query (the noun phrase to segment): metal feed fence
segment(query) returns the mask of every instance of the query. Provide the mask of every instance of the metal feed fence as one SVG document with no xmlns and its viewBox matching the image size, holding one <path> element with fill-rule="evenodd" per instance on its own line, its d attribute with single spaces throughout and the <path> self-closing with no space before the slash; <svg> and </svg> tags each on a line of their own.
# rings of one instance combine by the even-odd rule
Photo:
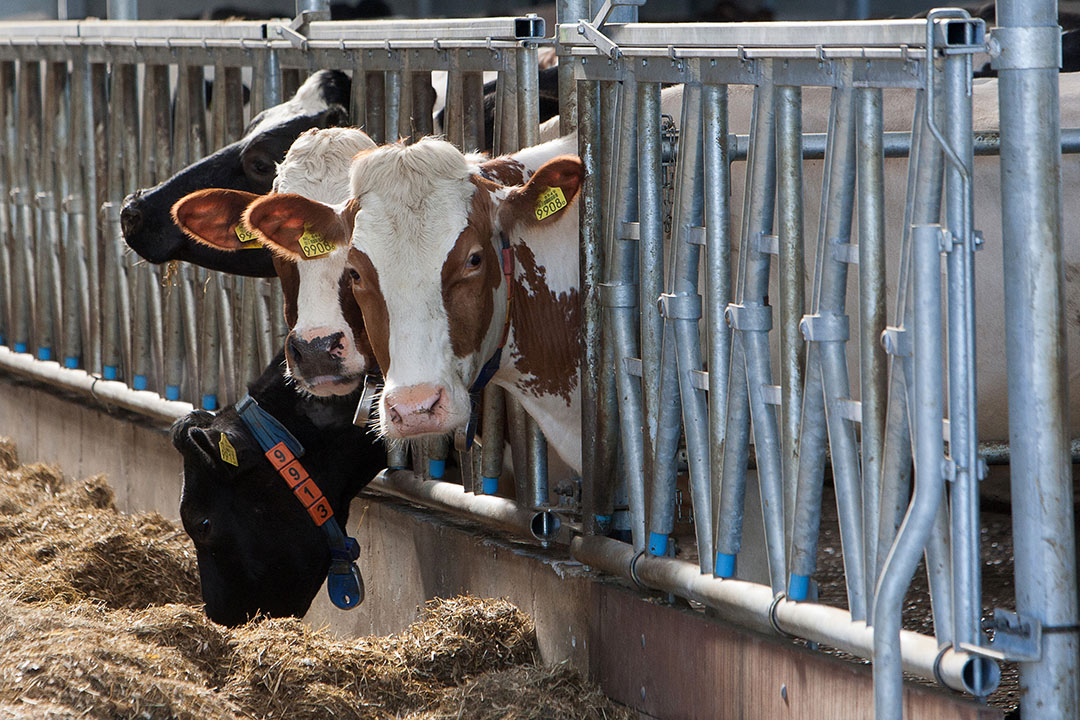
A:
<svg viewBox="0 0 1080 720">
<path fill-rule="evenodd" d="M 486 519 L 545 540 L 568 540 L 566 515 L 575 520 L 571 551 L 582 562 L 713 607 L 753 630 L 799 636 L 874 660 L 878 718 L 900 717 L 900 669 L 982 697 L 998 683 L 995 658 L 1022 659 L 1031 694 L 1052 717 L 1067 717 L 1077 685 L 1076 634 L 1057 629 L 1076 625 L 1074 560 L 1038 550 L 1029 526 L 1072 532 L 1051 503 L 1016 520 L 1018 564 L 1036 589 L 1056 583 L 1066 591 L 1022 598 L 1020 622 L 1000 625 L 990 647 L 980 626 L 977 490 L 982 466 L 974 418 L 972 157 L 1001 150 L 1004 162 L 1040 143 L 1049 168 L 1061 140 L 1056 127 L 1016 144 L 1006 130 L 1024 124 L 1003 108 L 1001 136 L 972 137 L 971 57 L 996 42 L 1028 49 L 999 57 L 1002 90 L 1030 70 L 1041 77 L 1009 92 L 1056 93 L 1056 66 L 1031 48 L 1055 45 L 1038 10 L 998 9 L 1019 29 L 996 30 L 989 45 L 983 24 L 958 11 L 939 11 L 924 22 L 728 25 L 608 25 L 564 1 L 558 33 L 563 130 L 577 127 L 587 178 L 582 190 L 583 408 L 583 453 L 580 505 L 547 484 L 545 440 L 532 419 L 495 389 L 485 392 L 484 417 L 507 415 L 508 423 L 484 423 L 483 451 L 462 454 L 463 487 L 394 472 L 372 487 Z M 379 23 L 304 22 L 286 23 L 93 23 L 3 24 L 0 51 L 0 199 L 0 321 L 7 346 L 206 407 L 233 397 L 279 348 L 284 330 L 277 284 L 181 267 L 165 270 L 130 261 L 119 234 L 119 201 L 237 138 L 250 116 L 289 97 L 307 71 L 328 67 L 353 71 L 352 116 L 377 142 L 430 131 L 430 71 L 448 71 L 448 138 L 460 146 L 480 147 L 482 71 L 500 72 L 495 150 L 506 151 L 536 143 L 536 45 L 544 30 L 535 18 Z M 849 611 L 809 602 L 826 465 L 837 488 Z M 1023 427 L 1062 429 L 1013 452 L 1014 483 L 1036 466 L 1069 467 L 1066 423 L 1025 404 Z M 767 563 L 762 584 L 734 578 L 741 549 L 745 496 L 755 479 L 760 489 Z M 918 559 L 926 552 L 936 638 L 899 630 L 899 606 Z M 884 227 L 883 157 L 910 156 L 903 227 Z M 692 510 L 697 564 L 667 557 L 676 513 Z M 518 503 L 490 496 L 507 438 L 514 449 Z M 829 88 L 828 127 L 802 132 L 806 88 Z M 1060 209 L 1028 190 L 1046 179 L 1024 182 L 1011 194 L 1060 231 Z M 907 128 L 886 130 L 883 114 L 893 89 L 914 95 Z M 187 406 L 136 401 L 116 383 L 97 383 L 98 394 L 168 417 Z M 804 287 L 804 220 L 821 199 L 811 285 Z M 0 351 L 2 365 L 77 386 L 50 365 Z M 885 249 L 890 239 L 903 258 L 895 297 L 887 297 Z M 1008 332 L 1053 322 L 1054 308 L 1025 308 Z M 442 440 L 413 455 L 430 477 L 450 448 Z M 1043 499 L 1062 495 L 1062 479 L 1044 473 L 1039 486 L 1019 491 Z M 1063 365 L 1035 371 L 1040 397 L 1052 392 Z M 662 108 L 661 83 L 683 83 L 680 108 Z M 738 86 L 754 88 L 749 112 L 728 111 Z M 679 472 L 689 474 L 690 509 L 677 509 Z M 1018 631 L 1050 625 L 1042 645 Z M 804 173 L 804 161 L 820 161 L 821 182 Z M 208 114 L 203 83 L 212 67 L 214 82 Z M 852 329 L 847 305 L 859 297 L 858 325 Z M 628 532 L 628 544 L 602 536 L 611 528 Z M 244 106 L 241 85 L 250 72 L 251 104 Z M 1061 266 L 1048 239 L 1038 251 Z M 1030 231 L 1005 228 L 1005 243 Z M 1074 152 L 1078 133 L 1066 132 L 1065 145 Z M 949 283 L 941 295 L 942 249 Z M 396 449 L 390 467 L 409 464 Z M 744 171 L 744 192 L 731 194 Z"/>
</svg>

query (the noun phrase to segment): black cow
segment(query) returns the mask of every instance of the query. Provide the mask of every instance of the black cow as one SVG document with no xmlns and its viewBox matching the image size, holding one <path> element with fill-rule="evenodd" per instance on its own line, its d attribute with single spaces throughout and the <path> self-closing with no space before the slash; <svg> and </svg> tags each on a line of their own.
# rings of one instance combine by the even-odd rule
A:
<svg viewBox="0 0 1080 720">
<path fill-rule="evenodd" d="M 218 624 L 237 625 L 260 613 L 274 617 L 304 616 L 328 573 L 330 554 L 327 538 L 268 460 L 233 405 L 215 414 L 197 410 L 173 424 L 171 440 L 184 457 L 184 480 L 180 513 L 185 531 L 194 540 L 207 615 Z M 260 406 L 282 423 L 305 448 L 301 461 L 330 503 L 337 521 L 344 532 L 350 501 L 385 465 L 385 451 L 372 435 L 351 423 L 357 400 L 356 394 L 337 398 L 302 397 L 285 381 L 283 355 L 279 355 L 247 390 Z M 233 452 L 223 449 L 222 434 L 235 452 L 235 466 L 227 462 Z"/>
<path fill-rule="evenodd" d="M 181 260 L 228 273 L 252 276 L 271 277 L 276 275 L 269 251 L 262 248 L 248 250 L 243 253 L 225 253 L 195 242 L 185 236 L 173 222 L 170 213 L 173 204 L 189 193 L 209 187 L 225 188 L 260 194 L 269 192 L 275 177 L 277 163 L 281 162 L 292 142 L 307 129 L 346 125 L 349 121 L 347 109 L 350 97 L 351 80 L 344 72 L 325 69 L 312 75 L 289 101 L 265 110 L 252 120 L 241 139 L 200 160 L 153 188 L 137 191 L 125 199 L 121 212 L 121 224 L 124 237 L 129 246 L 144 259 L 157 263 L 173 260 Z"/>
</svg>

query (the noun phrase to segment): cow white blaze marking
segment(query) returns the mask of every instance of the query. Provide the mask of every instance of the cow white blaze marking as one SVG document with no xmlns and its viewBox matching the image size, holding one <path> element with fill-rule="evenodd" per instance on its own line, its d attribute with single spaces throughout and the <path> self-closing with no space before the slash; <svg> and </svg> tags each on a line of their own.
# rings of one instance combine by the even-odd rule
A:
<svg viewBox="0 0 1080 720">
<path fill-rule="evenodd" d="M 267 109 L 245 135 L 245 137 L 254 137 L 262 132 L 283 124 L 298 117 L 313 115 L 326 110 L 329 106 L 325 99 L 323 87 L 327 81 L 328 71 L 319 71 L 310 76 L 298 89 L 295 95 L 287 101 Z"/>
</svg>

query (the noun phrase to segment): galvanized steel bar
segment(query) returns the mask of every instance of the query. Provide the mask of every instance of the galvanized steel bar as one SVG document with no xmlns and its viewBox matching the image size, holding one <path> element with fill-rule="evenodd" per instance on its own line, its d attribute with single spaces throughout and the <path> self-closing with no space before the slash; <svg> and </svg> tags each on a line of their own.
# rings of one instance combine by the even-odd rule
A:
<svg viewBox="0 0 1080 720">
<path fill-rule="evenodd" d="M 460 51 L 454 50 L 449 53 L 450 66 L 447 72 L 444 100 L 444 123 L 443 132 L 446 137 L 447 141 L 459 148 L 462 148 L 464 137 L 464 105 L 462 75 L 460 68 Z"/>
<path fill-rule="evenodd" d="M 179 272 L 178 263 L 172 263 L 167 268 L 165 275 L 167 283 L 165 290 L 164 356 L 165 362 L 163 383 L 165 398 L 171 400 L 179 400 L 181 395 L 181 385 L 184 375 L 184 361 L 186 354 L 183 331 L 182 298 L 184 291 L 182 285 L 187 281 Z M 198 365 L 190 365 L 187 369 L 190 377 L 194 377 Z"/>
<path fill-rule="evenodd" d="M 13 254 L 13 298 L 16 305 L 15 323 L 12 332 L 15 352 L 30 352 L 32 348 L 34 321 L 37 315 L 36 306 L 34 248 L 35 221 L 33 205 L 34 188 L 37 182 L 37 162 L 41 149 L 40 133 L 41 117 L 41 101 L 40 92 L 41 72 L 40 63 L 36 61 L 22 61 L 18 69 L 18 106 L 16 138 L 16 159 L 12 190 L 13 209 L 16 220 Z"/>
<path fill-rule="evenodd" d="M 638 264 L 637 233 L 627 232 L 631 228 L 636 228 L 638 183 L 637 168 L 637 84 L 630 78 L 618 84 L 618 110 L 613 162 L 610 171 L 613 176 L 612 191 L 607 199 L 607 270 L 603 296 L 612 335 L 613 367 L 618 390 L 618 407 L 622 456 L 621 475 L 624 479 L 628 501 L 631 539 L 636 550 L 645 550 L 645 456 L 642 423 L 641 379 L 632 372 L 631 362 L 639 357 L 639 328 L 637 268 Z"/>
<path fill-rule="evenodd" d="M 1036 41 L 1008 63 L 998 62 L 1001 133 L 1002 218 L 1011 472 L 1017 611 L 1044 626 L 1039 660 L 1020 663 L 1021 710 L 1051 720 L 1070 717 L 1080 705 L 1077 587 L 1067 399 L 1069 366 L 1065 344 L 1062 205 L 1058 153 L 1060 126 L 1056 57 L 1040 63 L 1032 50 L 1053 45 L 1057 32 L 1057 3 L 1050 0 L 1027 1 L 1002 0 L 997 4 L 998 36 L 1005 58 L 1027 35 Z"/>
<path fill-rule="evenodd" d="M 527 502 L 529 508 L 538 510 L 548 507 L 550 503 L 549 498 L 547 458 L 547 441 L 533 417 L 526 416 L 527 436 L 527 460 L 529 493 Z"/>
<path fill-rule="evenodd" d="M 199 406 L 205 410 L 213 411 L 220 408 L 221 374 L 220 339 L 222 329 L 219 324 L 218 306 L 221 300 L 221 287 L 207 271 L 199 270 L 198 274 L 201 305 L 200 312 L 201 321 L 198 326 L 200 357 L 199 393 L 200 399 Z"/>
<path fill-rule="evenodd" d="M 709 468 L 711 491 L 710 507 L 714 518 L 718 515 L 722 482 L 724 448 L 726 435 L 726 416 L 731 348 L 731 331 L 723 319 L 725 308 L 731 300 L 730 165 L 728 139 L 728 95 L 726 86 L 707 85 L 702 87 L 702 126 L 703 144 L 704 212 L 706 263 L 704 277 L 706 282 L 705 305 L 708 375 Z"/>
<path fill-rule="evenodd" d="M 499 479 L 502 473 L 506 434 L 505 392 L 500 386 L 490 385 L 484 390 L 483 401 L 483 448 L 481 481 L 479 491 L 483 494 L 495 494 L 498 490 Z"/>
<path fill-rule="evenodd" d="M 401 138 L 400 126 L 402 114 L 401 102 L 402 96 L 402 71 L 396 70 L 391 70 L 384 73 L 384 88 L 385 138 L 386 142 L 395 142 Z"/>
<path fill-rule="evenodd" d="M 946 192 L 946 227 L 953 237 L 947 253 L 947 292 L 949 457 L 955 472 L 951 481 L 950 503 L 952 566 L 954 574 L 952 593 L 953 644 L 979 644 L 981 636 L 981 562 L 979 552 L 979 519 L 977 438 L 975 384 L 975 293 L 972 174 L 974 163 L 970 129 L 972 124 L 971 79 L 971 55 L 955 54 L 945 58 L 942 99 L 948 126 L 944 133 L 952 150 L 961 166 L 949 161 L 945 168 Z M 976 678 L 974 684 L 982 686 L 982 678 Z"/>
<path fill-rule="evenodd" d="M 412 101 L 411 106 L 411 125 L 410 136 L 415 140 L 421 137 L 434 134 L 433 115 L 433 107 L 435 100 L 435 93 L 431 80 L 431 72 L 411 72 Z M 483 145 L 479 147 L 487 147 Z"/>
<path fill-rule="evenodd" d="M 522 147 L 518 141 L 518 115 L 517 72 L 516 68 L 517 56 L 516 51 L 505 54 L 504 68 L 499 71 L 496 86 L 496 98 L 494 126 L 494 136 L 492 140 L 493 153 L 498 156 Z M 576 87 L 571 80 L 570 85 L 574 92 L 576 103 Z"/>
<path fill-rule="evenodd" d="M 36 283 L 39 332 L 37 339 L 37 355 L 39 359 L 48 360 L 60 357 L 64 322 L 62 311 L 63 286 L 61 277 L 60 246 L 62 235 L 60 204 L 63 193 L 61 182 L 61 168 L 66 164 L 67 132 L 64 120 L 68 110 L 66 101 L 68 72 L 66 63 L 46 63 L 42 134 L 43 144 L 40 160 L 39 184 L 35 196 L 40 222 L 37 240 Z"/>
<path fill-rule="evenodd" d="M 592 81 L 578 82 L 578 102 L 581 120 L 578 136 L 579 152 L 584 168 L 584 178 L 579 197 L 580 224 L 579 285 L 581 308 L 581 396 L 582 428 L 595 428 L 598 422 L 601 379 L 603 371 L 600 360 L 602 309 L 600 302 L 600 286 L 602 282 L 602 211 L 600 151 L 599 98 L 597 82 Z M 595 533 L 597 522 L 595 517 L 598 504 L 596 478 L 603 469 L 598 467 L 598 449 L 595 434 L 586 431 L 582 438 L 582 482 L 583 528 L 586 533 Z M 528 126 L 519 119 L 519 132 Z M 523 74 L 519 71 L 519 82 Z"/>
<path fill-rule="evenodd" d="M 558 74 L 560 130 L 563 135 L 578 129 L 577 103 L 578 99 L 575 80 L 575 67 L 581 61 L 570 56 L 568 49 L 564 48 L 561 43 L 557 43 L 559 58 Z M 556 0 L 556 18 L 558 24 L 574 24 L 577 20 L 590 19 L 588 0 Z"/>
<path fill-rule="evenodd" d="M 530 147 L 537 144 L 538 138 L 539 97 L 537 48 L 535 43 L 523 42 L 516 55 L 517 88 L 518 106 L 517 110 L 518 130 L 518 141 L 522 147 Z"/>
<path fill-rule="evenodd" d="M 749 404 L 764 525 L 771 588 L 778 594 L 784 591 L 785 556 L 784 501 L 780 437 L 775 408 L 765 401 L 765 390 L 773 385 L 768 335 L 772 327 L 772 308 L 768 305 L 770 258 L 763 241 L 772 235 L 776 177 L 775 134 L 775 99 L 771 64 L 765 64 L 760 71 L 753 114 L 751 152 L 747 172 L 746 194 L 749 200 L 743 219 L 738 296 L 738 302 L 729 305 L 726 311 L 727 321 L 744 352 L 745 376 L 732 376 L 731 383 L 745 384 Z"/>
<path fill-rule="evenodd" d="M 856 112 L 858 203 L 859 323 L 861 420 L 860 424 L 863 532 L 865 540 L 864 571 L 866 597 L 872 598 L 876 581 L 877 544 L 880 497 L 879 489 L 886 406 L 886 359 L 880 336 L 886 325 L 884 178 L 882 90 L 864 87 L 855 91 Z"/>
<path fill-rule="evenodd" d="M 463 128 L 462 132 L 463 142 L 462 148 L 467 152 L 483 150 L 488 147 L 485 139 L 483 88 L 483 74 L 479 72 L 464 72 L 462 76 L 462 97 L 463 101 L 462 114 Z"/>
<path fill-rule="evenodd" d="M 679 161 L 677 166 L 673 218 L 674 271 L 671 292 L 663 296 L 665 324 L 673 326 L 680 395 L 695 519 L 695 531 L 701 571 L 709 574 L 713 569 L 713 543 L 707 407 L 704 389 L 695 385 L 695 372 L 702 370 L 699 328 L 701 314 L 701 298 L 697 287 L 700 259 L 699 233 L 704 221 L 703 178 L 703 150 L 701 85 L 686 84 L 683 93 Z"/>
<path fill-rule="evenodd" d="M 781 457 L 784 492 L 785 548 L 791 547 L 796 499 L 799 460 L 798 452 L 805 346 L 798 326 L 805 311 L 805 274 L 803 217 L 802 91 L 800 87 L 777 87 L 776 109 L 777 195 L 777 225 L 780 290 L 778 343 L 780 359 L 780 389 Z"/>
<path fill-rule="evenodd" d="M 368 72 L 363 75 L 366 89 L 366 95 L 364 106 L 366 113 L 366 121 L 364 127 L 366 132 L 376 144 L 381 145 L 388 141 L 384 111 L 385 105 L 384 74 L 380 72 Z"/>
<path fill-rule="evenodd" d="M 12 166 L 16 155 L 17 95 L 15 65 L 11 62 L 0 62 L 0 287 L 0 345 L 13 343 L 12 333 L 15 325 L 15 306 L 16 298 L 13 292 L 13 247 L 16 237 L 16 211 L 12 202 L 11 190 L 15 181 Z"/>
</svg>

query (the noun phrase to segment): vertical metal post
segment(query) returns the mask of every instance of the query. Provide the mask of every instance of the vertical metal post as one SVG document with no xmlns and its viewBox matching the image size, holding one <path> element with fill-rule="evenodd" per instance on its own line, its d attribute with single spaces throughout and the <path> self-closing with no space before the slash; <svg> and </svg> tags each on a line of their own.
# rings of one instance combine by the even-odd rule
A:
<svg viewBox="0 0 1080 720">
<path fill-rule="evenodd" d="M 384 75 L 384 111 L 385 115 L 384 126 L 386 142 L 395 142 L 401 137 L 400 130 L 402 83 L 402 72 L 398 70 L 388 70 Z"/>
<path fill-rule="evenodd" d="M 201 321 L 198 326 L 200 338 L 200 405 L 203 409 L 211 411 L 217 410 L 219 406 L 219 390 L 221 386 L 220 361 L 220 336 L 222 329 L 219 324 L 218 304 L 221 300 L 221 287 L 214 277 L 208 275 L 208 271 L 200 270 L 198 274 L 201 292 Z"/>
<path fill-rule="evenodd" d="M 34 195 L 40 219 L 39 232 L 37 239 L 36 282 L 39 333 L 37 339 L 37 357 L 43 361 L 60 357 L 61 334 L 64 323 L 62 312 L 62 287 L 59 248 L 62 236 L 59 200 L 61 196 L 61 167 L 66 163 L 67 135 L 64 119 L 66 113 L 67 63 L 48 63 L 46 67 L 42 135 L 42 151 L 38 159 L 40 163 L 39 184 Z"/>
<path fill-rule="evenodd" d="M 945 155 L 951 159 L 945 169 L 946 193 L 946 226 L 953 239 L 947 257 L 949 413 L 950 427 L 949 460 L 956 468 L 951 484 L 950 504 L 953 581 L 953 645 L 964 643 L 978 644 L 981 637 L 981 562 L 979 554 L 978 477 L 975 390 L 975 358 L 974 257 L 972 169 L 974 165 L 972 135 L 971 56 L 966 54 L 948 55 L 944 62 L 943 103 L 948 125 L 945 133 L 952 152 Z"/>
<path fill-rule="evenodd" d="M 313 12 L 330 13 L 330 0 L 296 0 L 295 6 L 297 16 L 306 11 Z"/>
<path fill-rule="evenodd" d="M 560 52 L 558 71 L 560 123 L 560 132 L 565 135 L 577 129 L 578 125 L 578 96 L 574 78 L 575 66 L 581 61 Z M 556 0 L 556 19 L 559 24 L 572 23 L 580 19 L 589 19 L 589 0 Z"/>
<path fill-rule="evenodd" d="M 366 106 L 367 92 L 366 74 L 364 70 L 364 50 L 355 50 L 352 55 L 353 59 L 351 93 L 350 121 L 353 125 L 366 130 L 367 114 Z"/>
<path fill-rule="evenodd" d="M 612 337 L 614 370 L 618 391 L 618 407 L 622 445 L 622 470 L 628 497 L 631 536 L 635 549 L 641 552 L 645 547 L 645 523 L 644 438 L 641 421 L 641 383 L 629 364 L 631 358 L 637 358 L 639 350 L 638 295 L 636 234 L 627 233 L 627 227 L 636 220 L 637 190 L 637 86 L 631 77 L 618 84 L 619 95 L 617 123 L 611 170 L 613 175 L 612 192 L 608 199 L 607 280 L 603 288 L 603 302 L 607 310 Z"/>
<path fill-rule="evenodd" d="M 483 74 L 479 72 L 464 72 L 462 76 L 462 92 L 463 106 L 462 110 L 463 132 L 463 143 L 462 148 L 467 152 L 482 150 L 488 147 L 485 136 L 483 90 Z"/>
<path fill-rule="evenodd" d="M 502 473 L 503 457 L 505 445 L 505 392 L 501 387 L 490 385 L 484 390 L 483 401 L 483 439 L 481 483 L 479 492 L 483 494 L 496 494 L 500 477 Z"/>
<path fill-rule="evenodd" d="M 596 80 L 578 82 L 578 104 L 581 111 L 581 124 L 578 135 L 579 153 L 584 166 L 584 179 L 579 202 L 580 221 L 579 284 L 582 308 L 581 361 L 582 428 L 596 428 L 598 421 L 602 369 L 600 360 L 601 324 L 600 286 L 602 281 L 602 212 L 600 153 L 599 97 Z M 584 531 L 590 535 L 597 530 L 596 510 L 598 505 L 596 478 L 599 472 L 596 436 L 591 432 L 585 432 L 582 438 L 582 494 Z M 526 127 L 519 119 L 519 128 Z"/>
<path fill-rule="evenodd" d="M 518 141 L 522 147 L 530 147 L 536 144 L 538 140 L 539 94 L 537 49 L 535 44 L 524 42 L 516 54 L 518 106 L 517 112 L 518 126 Z"/>
<path fill-rule="evenodd" d="M 35 319 L 37 315 L 36 303 L 34 250 L 35 246 L 35 215 L 33 207 L 33 195 L 37 182 L 37 161 L 40 155 L 41 93 L 40 89 L 41 75 L 40 63 L 36 61 L 22 61 L 19 66 L 17 140 L 16 165 L 12 195 L 16 220 L 13 272 L 13 299 L 16 305 L 15 324 L 12 330 L 15 352 L 30 352 Z"/>
<path fill-rule="evenodd" d="M 137 5 L 137 0 L 107 0 L 107 4 L 106 8 L 107 12 L 106 16 L 108 20 L 138 20 Z"/>
<path fill-rule="evenodd" d="M 366 96 L 364 104 L 366 115 L 365 129 L 367 133 L 375 143 L 380 145 L 388 141 L 384 111 L 385 106 L 384 73 L 380 72 L 367 72 L 362 76 L 365 82 Z"/>
<path fill-rule="evenodd" d="M 865 565 L 866 597 L 873 597 L 877 566 L 877 525 L 880 512 L 879 487 L 884 441 L 886 382 L 886 357 L 879 340 L 886 323 L 886 297 L 884 243 L 884 174 L 882 89 L 864 88 L 855 91 L 858 174 L 859 272 L 860 300 L 859 304 L 860 374 L 863 523 L 865 542 Z"/>
<path fill-rule="evenodd" d="M 496 88 L 496 112 L 492 142 L 493 154 L 500 155 L 521 147 L 518 138 L 518 106 L 519 102 L 517 90 L 517 51 L 511 52 L 503 51 L 504 67 L 499 71 Z"/>
<path fill-rule="evenodd" d="M 530 493 L 528 502 L 531 509 L 542 509 L 549 506 L 548 472 L 547 463 L 547 441 L 536 422 L 533 418 L 527 416 L 527 450 L 528 456 L 527 463 Z"/>
<path fill-rule="evenodd" d="M 433 107 L 435 99 L 435 92 L 431 82 L 431 72 L 413 72 L 411 81 L 412 89 L 412 125 L 411 134 L 414 139 L 434 134 L 433 115 Z"/>
<path fill-rule="evenodd" d="M 83 361 L 85 342 L 89 333 L 89 289 L 86 285 L 87 219 L 85 204 L 87 189 L 83 184 L 83 139 L 84 87 L 88 81 L 82 64 L 77 60 L 73 62 L 69 83 L 68 113 L 65 119 L 67 136 L 67 154 L 60 164 L 62 203 L 67 229 L 61 238 L 61 249 L 63 282 L 62 301 L 63 319 L 63 365 L 69 368 L 79 367 Z"/>
<path fill-rule="evenodd" d="M 14 62 L 0 62 L 0 346 L 13 342 L 11 334 L 14 326 L 15 302 L 12 286 L 13 273 L 12 262 L 12 246 L 15 241 L 15 211 L 10 203 L 11 197 L 10 192 L 14 182 L 12 163 L 17 156 L 15 135 L 17 109 Z"/>
<path fill-rule="evenodd" d="M 1040 660 L 1021 663 L 1021 711 L 1052 720 L 1069 717 L 1080 705 L 1076 560 L 1067 401 L 1069 364 L 1066 355 L 1063 244 L 1060 175 L 1060 128 L 1056 46 L 1058 36 L 1057 3 L 1052 0 L 1000 0 L 997 6 L 998 36 L 1004 52 L 998 60 L 1001 133 L 1002 218 L 1011 470 L 1017 611 L 1040 622 L 1044 629 Z M 1035 48 L 1050 49 L 1036 58 Z M 1021 44 L 1032 52 L 1014 52 Z M 1045 633 L 1046 628 L 1059 628 L 1064 631 Z"/>
<path fill-rule="evenodd" d="M 803 222 L 802 94 L 801 87 L 777 87 L 776 109 L 777 177 L 777 224 L 780 286 L 779 315 L 780 390 L 781 454 L 784 492 L 785 548 L 790 547 L 793 529 L 799 461 L 798 450 L 805 346 L 798 326 L 805 311 L 805 274 Z"/>
</svg>

